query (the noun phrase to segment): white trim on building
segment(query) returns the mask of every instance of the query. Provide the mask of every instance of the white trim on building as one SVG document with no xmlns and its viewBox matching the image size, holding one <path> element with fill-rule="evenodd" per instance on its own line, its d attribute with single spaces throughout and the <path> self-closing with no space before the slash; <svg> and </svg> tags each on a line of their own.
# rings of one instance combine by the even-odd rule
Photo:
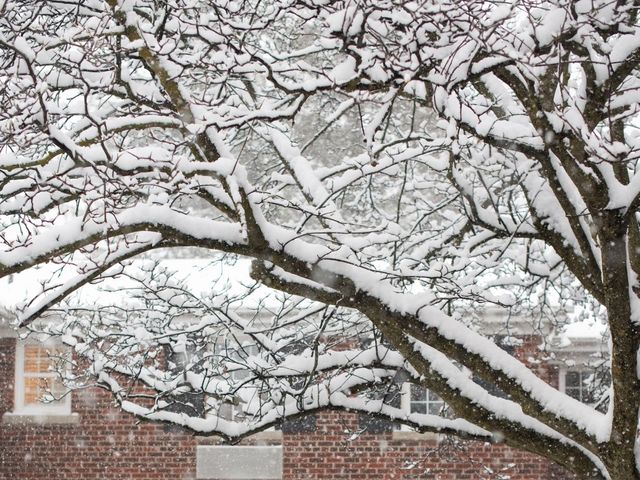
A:
<svg viewBox="0 0 640 480">
<path fill-rule="evenodd" d="M 35 346 L 44 349 L 51 348 L 51 344 L 39 342 L 37 339 L 23 340 L 16 338 L 15 350 L 14 387 L 14 399 L 13 410 L 5 412 L 2 416 L 2 423 L 9 424 L 35 424 L 39 425 L 56 424 L 80 424 L 80 415 L 71 411 L 71 394 L 67 393 L 59 400 L 47 403 L 39 402 L 25 405 L 25 378 L 55 379 L 58 374 L 53 371 L 35 375 L 25 374 L 25 346 Z M 54 348 L 60 348 L 60 344 L 54 344 Z"/>
<path fill-rule="evenodd" d="M 221 446 L 199 445 L 196 452 L 196 479 L 249 480 L 278 480 L 282 478 L 282 446 Z"/>
</svg>

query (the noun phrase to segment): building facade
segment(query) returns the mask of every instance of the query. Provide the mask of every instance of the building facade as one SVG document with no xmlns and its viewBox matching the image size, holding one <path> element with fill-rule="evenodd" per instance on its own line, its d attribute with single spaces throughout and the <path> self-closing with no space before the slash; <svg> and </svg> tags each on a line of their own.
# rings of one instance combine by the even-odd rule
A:
<svg viewBox="0 0 640 480">
<path fill-rule="evenodd" d="M 358 414 L 332 411 L 309 416 L 301 420 L 285 423 L 281 429 L 260 433 L 236 446 L 221 445 L 214 437 L 198 437 L 169 425 L 141 422 L 117 410 L 108 394 L 97 389 L 77 390 L 60 402 L 44 403 L 40 401 L 46 388 L 55 391 L 57 379 L 49 370 L 50 354 L 55 354 L 55 346 L 20 341 L 6 328 L 0 344 L 0 480 L 26 479 L 105 480 L 120 479 L 159 480 L 216 479 L 280 479 L 284 480 L 323 479 L 490 479 L 539 480 L 572 478 L 568 473 L 545 459 L 500 445 L 459 441 L 442 435 L 417 433 Z M 514 354 L 536 369 L 539 375 L 553 385 L 559 386 L 577 398 L 588 399 L 583 380 L 588 371 L 539 360 L 540 337 L 526 336 Z M 431 392 L 416 389 L 407 391 L 402 404 L 408 411 L 436 413 L 444 408 L 443 402 Z M 578 343 L 578 355 L 585 355 L 589 348 Z"/>
</svg>

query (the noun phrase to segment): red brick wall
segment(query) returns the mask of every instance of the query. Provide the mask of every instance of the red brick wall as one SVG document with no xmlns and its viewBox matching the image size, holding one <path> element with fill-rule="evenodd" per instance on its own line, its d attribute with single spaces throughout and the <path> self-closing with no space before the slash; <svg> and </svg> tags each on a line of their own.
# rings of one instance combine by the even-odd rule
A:
<svg viewBox="0 0 640 480">
<path fill-rule="evenodd" d="M 318 416 L 316 433 L 287 434 L 283 436 L 283 480 L 323 480 L 327 479 L 354 480 L 380 479 L 385 480 L 433 479 L 444 480 L 473 480 L 488 479 L 532 480 L 567 479 L 572 477 L 559 467 L 540 457 L 503 446 L 474 442 L 460 442 L 444 437 L 417 439 L 412 434 L 410 439 L 400 439 L 404 433 L 361 434 L 352 440 L 349 433 L 358 431 L 359 423 L 357 414 L 325 412 Z"/>
<path fill-rule="evenodd" d="M 542 379 L 554 387 L 558 389 L 559 371 L 557 365 L 551 364 L 549 360 L 548 355 L 540 350 L 541 338 L 533 335 L 522 338 L 522 344 L 516 348 L 515 355 L 519 359 L 532 370 Z"/>
<path fill-rule="evenodd" d="M 74 393 L 71 411 L 80 414 L 80 423 L 73 425 L 17 425 L 0 423 L 0 480 L 59 480 L 98 480 L 127 479 L 150 480 L 186 480 L 195 478 L 196 443 L 218 443 L 213 439 L 198 439 L 185 433 L 168 433 L 163 425 L 139 424 L 132 418 L 117 411 L 105 392 L 94 389 Z M 400 438 L 391 432 L 377 434 L 365 433 L 350 440 L 351 433 L 359 430 L 359 420 L 357 414 L 325 412 L 317 416 L 316 431 L 312 433 L 284 433 L 283 438 L 283 480 L 380 479 L 430 479 L 453 480 L 509 478 L 513 480 L 541 480 L 570 478 L 564 471 L 543 459 L 499 445 L 459 442 L 411 437 Z M 13 394 L 15 339 L 0 338 L 0 415 L 13 409 Z M 516 353 L 524 360 L 539 357 L 537 338 L 527 339 Z M 550 383 L 556 382 L 557 374 L 554 368 L 534 363 L 530 364 Z"/>
<path fill-rule="evenodd" d="M 4 338 L 0 337 L 0 415 L 6 411 L 10 411 L 13 407 L 14 395 L 14 385 L 13 381 L 15 368 L 15 340 L 10 338 Z M 0 436 L 0 441 L 2 441 L 3 436 Z M 0 449 L 0 454 L 3 452 Z"/>
<path fill-rule="evenodd" d="M 386 480 L 402 479 L 475 480 L 483 479 L 538 480 L 573 478 L 567 471 L 543 458 L 501 445 L 455 441 L 442 436 L 421 437 L 416 435 L 386 433 L 378 434 L 363 433 L 350 441 L 350 432 L 357 432 L 360 428 L 358 416 L 354 414 L 331 412 L 324 412 L 317 417 L 317 432 L 283 435 L 283 480 L 324 479 L 364 480 L 373 478 Z M 515 355 L 531 368 L 544 380 L 557 388 L 558 368 L 545 361 L 539 349 L 540 339 L 537 335 L 523 338 L 523 343 L 516 348 Z"/>
<path fill-rule="evenodd" d="M 167 433 L 163 425 L 139 424 L 131 417 L 116 411 L 112 406 L 108 394 L 97 389 L 74 393 L 71 410 L 80 414 L 80 423 L 71 425 L 19 425 L 0 423 L 0 480 L 59 480 L 99 480 L 125 479 L 148 480 L 185 480 L 195 478 L 196 441 L 193 436 L 180 433 Z M 0 415 L 13 409 L 13 390 L 15 339 L 0 338 L 0 378 L 2 382 L 0 402 Z"/>
</svg>

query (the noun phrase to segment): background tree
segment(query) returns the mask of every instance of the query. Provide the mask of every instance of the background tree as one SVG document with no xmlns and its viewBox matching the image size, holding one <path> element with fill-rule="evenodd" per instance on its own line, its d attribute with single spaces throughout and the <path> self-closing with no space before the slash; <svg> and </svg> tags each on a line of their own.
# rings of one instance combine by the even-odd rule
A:
<svg viewBox="0 0 640 480">
<path fill-rule="evenodd" d="M 64 322 L 50 326 L 91 366 L 84 371 L 111 392 L 124 410 L 142 417 L 179 423 L 196 431 L 236 438 L 320 408 L 347 408 L 388 417 L 423 431 L 444 431 L 468 438 L 498 441 L 548 457 L 584 478 L 639 479 L 635 450 L 640 399 L 638 303 L 639 241 L 638 111 L 640 39 L 635 1 L 366 1 L 62 0 L 0 1 L 0 276 L 32 271 L 48 279 L 20 313 L 22 327 L 95 282 L 128 295 L 114 302 L 106 292 L 89 311 L 74 300 L 65 306 Z M 557 391 L 489 339 L 478 333 L 473 313 L 486 304 L 556 325 L 567 311 L 579 307 L 609 322 L 611 387 L 606 415 Z M 191 247 L 218 264 L 237 255 L 253 259 L 252 278 L 282 294 L 270 301 L 250 287 L 243 292 L 209 286 L 195 290 L 188 275 L 175 276 L 153 260 Z M 458 419 L 404 413 L 383 400 L 400 376 L 437 392 L 453 409 Z M 509 395 L 497 399 L 466 372 Z M 147 385 L 144 391 L 129 388 L 132 380 Z M 202 409 L 194 404 L 206 393 Z"/>
</svg>

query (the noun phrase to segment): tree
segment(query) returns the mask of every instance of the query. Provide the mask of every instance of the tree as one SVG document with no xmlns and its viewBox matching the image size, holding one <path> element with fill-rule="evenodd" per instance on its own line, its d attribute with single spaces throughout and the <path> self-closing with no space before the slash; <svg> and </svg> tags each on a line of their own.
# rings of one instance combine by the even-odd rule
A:
<svg viewBox="0 0 640 480">
<path fill-rule="evenodd" d="M 346 408 L 387 417 L 425 431 L 443 431 L 467 438 L 498 441 L 545 456 L 584 478 L 639 479 L 635 450 L 640 405 L 638 304 L 640 261 L 638 146 L 639 47 L 638 2 L 569 0 L 396 2 L 389 0 L 338 1 L 90 0 L 5 0 L 0 3 L 0 211 L 2 226 L 0 277 L 30 271 L 55 273 L 21 313 L 22 327 L 51 311 L 81 287 L 113 279 L 127 284 L 128 302 L 86 309 L 66 304 L 65 321 L 53 326 L 90 366 L 85 370 L 114 395 L 124 410 L 145 418 L 175 422 L 201 432 L 236 438 L 320 408 Z M 555 390 L 488 338 L 476 332 L 470 313 L 485 305 L 555 321 L 572 308 L 583 308 L 608 321 L 612 385 L 605 415 Z M 194 294 L 186 277 L 176 279 L 152 259 L 186 247 L 208 252 L 252 258 L 252 277 L 284 296 L 248 302 L 254 290 Z M 457 419 L 404 414 L 383 399 L 400 376 L 437 392 L 455 412 Z M 465 371 L 508 394 L 507 400 L 495 397 Z M 190 406 L 204 393 L 208 415 Z M 146 390 L 129 389 L 128 377 L 145 384 Z M 221 411 L 236 408 L 234 423 Z M 248 304 L 259 314 L 247 317 Z"/>
</svg>

